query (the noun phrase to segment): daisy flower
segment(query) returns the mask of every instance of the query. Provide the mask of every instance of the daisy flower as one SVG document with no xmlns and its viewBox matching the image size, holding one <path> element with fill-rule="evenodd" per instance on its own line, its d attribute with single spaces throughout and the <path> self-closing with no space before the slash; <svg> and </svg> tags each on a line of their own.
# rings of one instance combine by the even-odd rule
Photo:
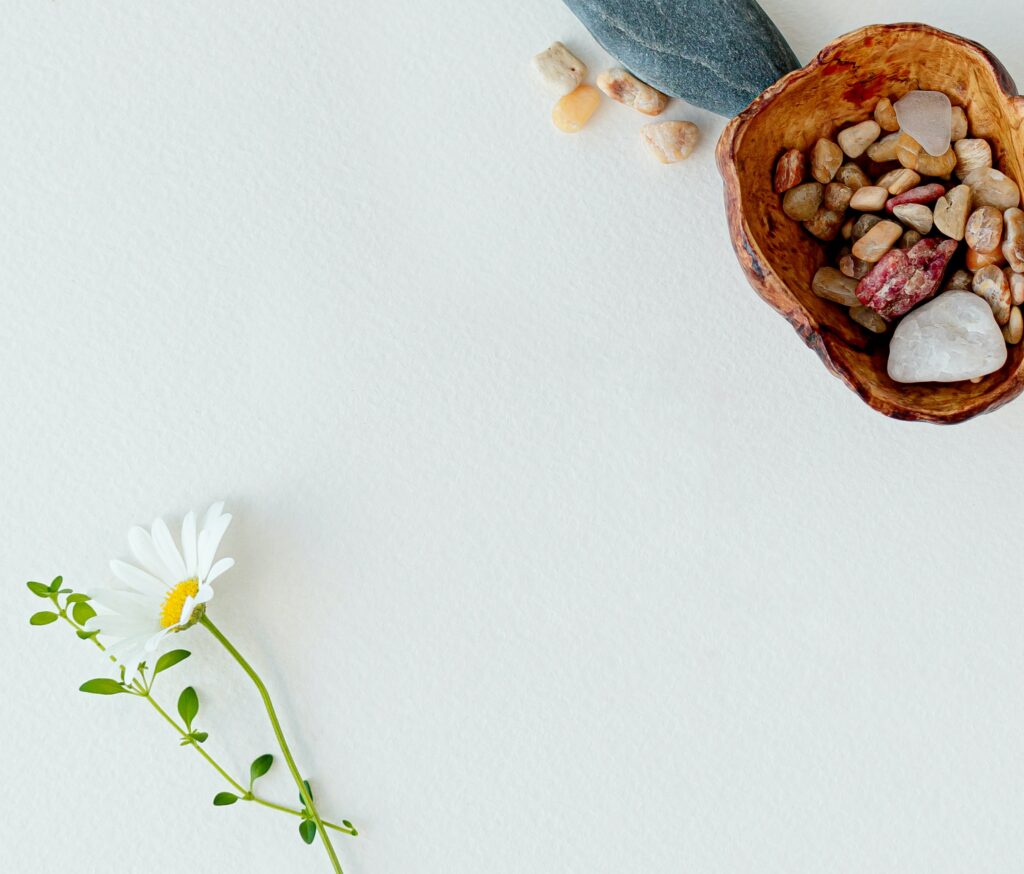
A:
<svg viewBox="0 0 1024 874">
<path fill-rule="evenodd" d="M 186 629 L 201 619 L 214 592 L 211 583 L 235 564 L 231 557 L 214 561 L 217 549 L 232 517 L 223 512 L 223 501 L 208 508 L 197 533 L 197 516 L 191 510 L 182 522 L 180 552 L 164 520 L 157 518 L 148 531 L 141 527 L 133 527 L 127 537 L 137 565 L 113 559 L 109 567 L 122 586 L 92 592 L 92 602 L 101 609 L 85 626 L 88 631 L 95 630 L 114 641 L 109 647 L 110 653 L 131 670 L 154 653 L 168 634 Z"/>
</svg>

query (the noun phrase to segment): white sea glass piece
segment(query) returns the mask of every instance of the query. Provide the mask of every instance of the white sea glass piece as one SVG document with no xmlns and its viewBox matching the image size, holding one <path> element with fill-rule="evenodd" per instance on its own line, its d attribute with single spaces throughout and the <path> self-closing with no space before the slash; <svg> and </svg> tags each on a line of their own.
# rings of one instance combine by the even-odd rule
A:
<svg viewBox="0 0 1024 874">
<path fill-rule="evenodd" d="M 950 291 L 911 311 L 897 325 L 890 344 L 887 374 L 895 381 L 902 383 L 963 381 L 986 375 L 1001 368 L 1007 359 L 1006 342 L 987 302 L 971 292 Z"/>
<path fill-rule="evenodd" d="M 915 139 L 929 155 L 938 157 L 945 154 L 950 148 L 952 128 L 952 106 L 950 100 L 944 93 L 935 91 L 911 91 L 894 104 L 898 122 L 902 131 Z"/>
</svg>

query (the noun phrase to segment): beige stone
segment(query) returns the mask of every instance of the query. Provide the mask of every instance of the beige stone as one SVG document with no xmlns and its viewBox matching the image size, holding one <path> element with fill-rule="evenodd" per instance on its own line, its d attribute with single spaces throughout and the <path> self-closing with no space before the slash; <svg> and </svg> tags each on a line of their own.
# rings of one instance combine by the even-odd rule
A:
<svg viewBox="0 0 1024 874">
<path fill-rule="evenodd" d="M 924 204 L 906 204 L 897 206 L 893 210 L 893 214 L 902 221 L 910 226 L 921 234 L 926 234 L 931 231 L 933 224 L 933 216 L 932 209 Z"/>
<path fill-rule="evenodd" d="M 843 153 L 841 148 L 833 142 L 822 137 L 816 143 L 811 152 L 811 170 L 813 178 L 823 184 L 830 182 L 843 162 Z"/>
<path fill-rule="evenodd" d="M 914 171 L 902 167 L 888 172 L 878 179 L 876 186 L 886 188 L 890 195 L 899 195 L 917 186 L 921 181 L 920 175 Z"/>
<path fill-rule="evenodd" d="M 1024 318 L 1018 305 L 1011 308 L 1007 324 L 1001 328 L 1004 338 L 1009 345 L 1015 345 L 1020 342 L 1024 333 Z"/>
<path fill-rule="evenodd" d="M 844 164 L 839 168 L 834 177 L 835 181 L 839 182 L 855 191 L 860 188 L 871 184 L 870 180 L 866 173 L 858 166 L 851 162 Z"/>
<path fill-rule="evenodd" d="M 972 212 L 968 219 L 965 229 L 965 241 L 969 247 L 981 253 L 987 254 L 995 251 L 1001 243 L 1003 228 L 1003 215 L 1001 211 L 991 206 L 982 206 Z"/>
<path fill-rule="evenodd" d="M 875 211 L 880 210 L 884 207 L 889 195 L 888 190 L 880 186 L 867 186 L 859 189 L 853 193 L 850 203 L 850 207 L 856 210 L 865 211 Z"/>
<path fill-rule="evenodd" d="M 839 213 L 821 206 L 810 220 L 804 222 L 804 227 L 814 236 L 824 241 L 832 241 L 838 236 L 844 217 Z"/>
<path fill-rule="evenodd" d="M 699 128 L 689 121 L 665 121 L 644 125 L 640 131 L 642 140 L 649 150 L 660 162 L 665 164 L 674 163 L 687 159 L 693 152 L 699 140 Z"/>
<path fill-rule="evenodd" d="M 1024 211 L 1018 208 L 1006 209 L 1003 215 L 1005 233 L 1002 248 L 1002 252 L 1012 270 L 1016 273 L 1024 273 Z"/>
<path fill-rule="evenodd" d="M 851 307 L 849 312 L 852 319 L 866 329 L 874 333 L 884 333 L 888 327 L 888 323 L 872 309 L 861 305 L 856 305 Z"/>
<path fill-rule="evenodd" d="M 575 133 L 582 129 L 597 109 L 600 103 L 600 92 L 591 85 L 584 84 L 579 86 L 573 91 L 563 96 L 555 105 L 552 111 L 552 120 L 555 126 L 560 130 L 567 133 Z"/>
<path fill-rule="evenodd" d="M 897 160 L 900 135 L 901 133 L 897 132 L 886 135 L 868 147 L 867 154 L 870 159 L 879 163 L 885 163 L 891 161 Z"/>
<path fill-rule="evenodd" d="M 903 233 L 903 229 L 898 223 L 887 220 L 882 220 L 853 245 L 852 254 L 861 260 L 873 263 L 877 262 L 886 252 L 890 250 Z"/>
<path fill-rule="evenodd" d="M 808 221 L 813 217 L 822 203 L 824 192 L 824 186 L 816 181 L 799 185 L 786 192 L 783 198 L 783 210 L 788 217 L 795 221 Z"/>
<path fill-rule="evenodd" d="M 881 98 L 875 106 L 873 117 L 883 131 L 898 131 L 900 126 L 892 103 L 889 98 Z"/>
<path fill-rule="evenodd" d="M 985 139 L 962 139 L 953 145 L 957 161 L 956 168 L 956 175 L 962 180 L 974 170 L 992 167 L 992 154 L 991 147 Z"/>
<path fill-rule="evenodd" d="M 989 205 L 1002 210 L 1018 207 L 1020 200 L 1020 193 L 1017 184 L 1009 177 L 994 168 L 979 168 L 969 173 L 962 179 L 963 183 L 971 187 L 973 198 L 973 203 L 977 206 Z"/>
<path fill-rule="evenodd" d="M 968 135 L 968 120 L 965 112 L 963 108 L 959 106 L 952 106 L 951 133 L 951 141 L 954 143 L 963 139 Z"/>
<path fill-rule="evenodd" d="M 847 306 L 859 305 L 859 300 L 856 295 L 857 281 L 846 276 L 836 269 L 829 267 L 822 267 L 815 274 L 812 281 L 812 290 L 818 296 L 824 299 Z"/>
<path fill-rule="evenodd" d="M 562 96 L 575 90 L 586 78 L 588 67 L 568 50 L 564 44 L 556 41 L 544 51 L 534 56 L 530 65 L 535 78 L 546 90 L 556 96 Z"/>
<path fill-rule="evenodd" d="M 849 207 L 853 193 L 852 189 L 840 183 L 834 181 L 827 184 L 825 188 L 823 203 L 826 208 L 836 212 L 843 213 Z"/>
<path fill-rule="evenodd" d="M 970 186 L 965 185 L 959 185 L 950 190 L 936 202 L 933 212 L 935 227 L 947 236 L 958 241 L 963 239 L 967 220 L 971 210 L 972 199 Z"/>
<path fill-rule="evenodd" d="M 848 157 L 853 158 L 859 157 L 865 152 L 867 148 L 877 140 L 881 131 L 880 125 L 876 121 L 868 120 L 847 128 L 840 132 L 837 138 L 839 146 Z"/>
<path fill-rule="evenodd" d="M 996 266 L 990 265 L 976 271 L 973 279 L 972 288 L 973 292 L 988 302 L 998 323 L 1003 326 L 1008 323 L 1012 301 L 1009 285 L 1003 271 Z"/>
<path fill-rule="evenodd" d="M 622 68 L 612 68 L 599 74 L 596 81 L 598 87 L 609 97 L 646 115 L 653 116 L 659 115 L 666 107 L 670 98 Z"/>
</svg>

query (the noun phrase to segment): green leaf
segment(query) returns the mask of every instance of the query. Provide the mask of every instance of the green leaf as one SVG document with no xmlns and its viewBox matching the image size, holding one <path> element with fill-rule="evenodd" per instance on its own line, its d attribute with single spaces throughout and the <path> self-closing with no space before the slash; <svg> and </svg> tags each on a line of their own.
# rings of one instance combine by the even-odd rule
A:
<svg viewBox="0 0 1024 874">
<path fill-rule="evenodd" d="M 198 713 L 199 705 L 198 695 L 193 687 L 189 686 L 184 689 L 179 698 L 177 705 L 178 712 L 189 730 L 193 721 Z"/>
<path fill-rule="evenodd" d="M 163 654 L 157 661 L 153 671 L 154 678 L 158 674 L 172 667 L 182 661 L 188 658 L 191 654 L 190 652 L 182 649 L 178 649 Z"/>
<path fill-rule="evenodd" d="M 238 795 L 228 792 L 219 792 L 214 798 L 212 803 L 216 806 L 228 806 L 236 803 L 239 799 Z"/>
<path fill-rule="evenodd" d="M 60 589 L 62 585 L 63 581 L 62 576 L 56 576 L 49 586 L 48 591 L 51 593 L 57 593 Z"/>
<path fill-rule="evenodd" d="M 56 621 L 59 617 L 56 613 L 49 611 L 41 611 L 32 615 L 29 620 L 31 625 L 36 626 L 48 625 Z"/>
<path fill-rule="evenodd" d="M 250 766 L 250 790 L 255 781 L 267 773 L 270 769 L 274 760 L 272 754 L 264 754 L 255 759 Z"/>
<path fill-rule="evenodd" d="M 190 737 L 199 743 L 205 742 L 208 738 L 208 733 L 203 731 L 196 731 L 191 733 Z"/>
<path fill-rule="evenodd" d="M 100 629 L 95 629 L 91 631 L 76 630 L 76 634 L 79 638 L 83 640 L 87 640 L 92 638 L 96 636 L 100 633 Z"/>
<path fill-rule="evenodd" d="M 111 695 L 125 693 L 126 691 L 117 681 L 107 678 L 96 678 L 83 683 L 80 687 L 80 691 L 93 694 L 106 695 Z"/>
<path fill-rule="evenodd" d="M 45 598 L 49 597 L 49 590 L 47 586 L 40 582 L 30 581 L 25 584 L 32 593 L 39 597 Z"/>
<path fill-rule="evenodd" d="M 312 844 L 315 839 L 316 833 L 316 823 L 310 820 L 305 820 L 299 824 L 299 831 L 300 835 L 306 844 Z"/>
<path fill-rule="evenodd" d="M 310 799 L 316 801 L 313 794 L 308 780 L 303 780 L 303 784 L 308 794 Z M 299 798 L 300 802 L 305 806 L 305 799 L 300 792 Z"/>
<path fill-rule="evenodd" d="M 83 625 L 90 619 L 96 615 L 96 611 L 86 602 L 79 601 L 75 603 L 72 608 L 72 614 L 74 619 L 79 625 Z"/>
<path fill-rule="evenodd" d="M 68 596 L 66 600 L 67 604 L 71 604 L 79 602 L 85 602 L 90 600 L 90 597 L 88 595 L 81 593 L 75 593 Z"/>
</svg>

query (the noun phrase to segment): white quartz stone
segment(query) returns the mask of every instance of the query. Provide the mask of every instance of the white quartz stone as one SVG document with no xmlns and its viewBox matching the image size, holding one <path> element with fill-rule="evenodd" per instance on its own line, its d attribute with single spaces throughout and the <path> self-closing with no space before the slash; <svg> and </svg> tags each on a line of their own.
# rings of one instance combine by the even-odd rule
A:
<svg viewBox="0 0 1024 874">
<path fill-rule="evenodd" d="M 981 298 L 971 292 L 949 291 L 908 313 L 897 326 L 890 344 L 888 367 L 889 377 L 901 383 L 962 381 L 989 374 L 1003 366 L 1007 357 L 1006 343 L 989 305 Z"/>
<path fill-rule="evenodd" d="M 952 107 L 949 98 L 941 92 L 933 91 L 912 91 L 896 102 L 894 106 L 901 130 L 915 139 L 930 156 L 943 156 L 950 148 L 952 128 Z"/>
</svg>

